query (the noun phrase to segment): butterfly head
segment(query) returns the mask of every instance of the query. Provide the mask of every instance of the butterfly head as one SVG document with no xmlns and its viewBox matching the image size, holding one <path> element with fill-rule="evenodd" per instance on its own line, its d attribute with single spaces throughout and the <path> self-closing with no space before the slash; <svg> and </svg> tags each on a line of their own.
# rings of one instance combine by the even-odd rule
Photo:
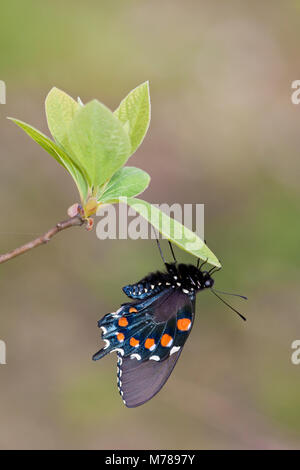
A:
<svg viewBox="0 0 300 470">
<path fill-rule="evenodd" d="M 182 280 L 183 288 L 191 293 L 200 291 L 208 288 L 212 288 L 214 284 L 214 280 L 211 276 L 210 271 L 202 271 L 193 265 L 184 265 L 182 264 L 178 266 L 178 269 L 180 280 Z"/>
<path fill-rule="evenodd" d="M 212 288 L 214 284 L 214 280 L 211 276 L 208 271 L 204 271 L 200 273 L 202 274 L 201 287 L 199 287 L 203 289 L 206 288 Z"/>
</svg>

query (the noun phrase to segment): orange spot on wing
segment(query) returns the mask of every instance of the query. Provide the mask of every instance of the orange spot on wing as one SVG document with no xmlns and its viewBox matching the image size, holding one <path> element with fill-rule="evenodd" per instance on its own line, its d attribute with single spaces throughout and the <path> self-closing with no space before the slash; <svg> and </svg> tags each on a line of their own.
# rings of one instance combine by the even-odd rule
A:
<svg viewBox="0 0 300 470">
<path fill-rule="evenodd" d="M 125 317 L 121 317 L 118 321 L 119 326 L 124 327 L 126 327 L 128 325 L 128 321 L 127 320 Z"/>
<path fill-rule="evenodd" d="M 120 342 L 124 341 L 125 336 L 124 335 L 123 333 L 118 333 L 117 336 L 118 341 Z"/>
<path fill-rule="evenodd" d="M 177 321 L 177 326 L 180 331 L 188 331 L 191 325 L 191 320 L 186 318 L 182 318 Z"/>
<path fill-rule="evenodd" d="M 161 344 L 162 346 L 167 347 L 172 340 L 173 339 L 170 335 L 166 334 L 164 334 L 161 339 Z"/>
<path fill-rule="evenodd" d="M 139 344 L 139 340 L 138 340 L 133 337 L 130 339 L 130 345 L 134 347 L 138 346 Z"/>
<path fill-rule="evenodd" d="M 130 307 L 129 312 L 130 313 L 136 313 L 138 310 L 136 308 L 132 307 Z"/>
<path fill-rule="evenodd" d="M 153 338 L 147 338 L 145 342 L 145 348 L 150 349 L 154 344 L 155 346 L 155 342 Z"/>
</svg>

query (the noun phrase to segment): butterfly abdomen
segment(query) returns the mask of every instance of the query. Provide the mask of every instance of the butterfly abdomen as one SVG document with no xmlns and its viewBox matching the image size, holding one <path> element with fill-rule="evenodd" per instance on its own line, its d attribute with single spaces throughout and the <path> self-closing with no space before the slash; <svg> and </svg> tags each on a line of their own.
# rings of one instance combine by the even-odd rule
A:
<svg viewBox="0 0 300 470">
<path fill-rule="evenodd" d="M 143 300 L 157 293 L 161 292 L 162 288 L 158 285 L 152 283 L 146 282 L 141 282 L 132 285 L 128 285 L 124 287 L 123 288 L 124 293 L 130 298 Z"/>
<path fill-rule="evenodd" d="M 172 281 L 171 277 L 168 273 L 156 272 L 157 273 L 152 273 L 148 276 L 137 283 L 123 287 L 124 293 L 129 297 L 134 299 L 143 300 L 161 292 L 167 288 L 171 287 Z"/>
</svg>

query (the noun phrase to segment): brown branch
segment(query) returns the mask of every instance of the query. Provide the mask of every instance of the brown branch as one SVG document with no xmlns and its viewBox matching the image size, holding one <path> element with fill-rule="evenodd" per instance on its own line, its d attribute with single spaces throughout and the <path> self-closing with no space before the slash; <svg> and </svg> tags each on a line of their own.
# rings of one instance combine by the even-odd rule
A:
<svg viewBox="0 0 300 470">
<path fill-rule="evenodd" d="M 41 245 L 48 243 L 51 239 L 54 236 L 58 233 L 68 228 L 75 226 L 81 226 L 86 222 L 78 215 L 75 216 L 70 218 L 69 219 L 59 223 L 54 227 L 49 230 L 43 235 L 15 249 L 5 254 L 0 255 L 0 264 L 5 262 L 30 250 Z"/>
</svg>

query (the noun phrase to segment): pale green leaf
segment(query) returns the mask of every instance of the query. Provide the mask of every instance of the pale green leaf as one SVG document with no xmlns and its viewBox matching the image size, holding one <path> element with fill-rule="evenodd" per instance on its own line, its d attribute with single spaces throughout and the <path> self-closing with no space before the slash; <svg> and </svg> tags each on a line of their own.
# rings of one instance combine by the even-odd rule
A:
<svg viewBox="0 0 300 470">
<path fill-rule="evenodd" d="M 33 127 L 28 124 L 17 119 L 11 118 L 7 118 L 11 120 L 21 128 L 37 143 L 45 150 L 61 165 L 68 171 L 73 178 L 76 184 L 80 194 L 82 201 L 86 198 L 88 189 L 86 181 L 83 175 L 78 167 L 74 163 L 62 148 L 61 148 L 54 142 L 45 135 Z"/>
<path fill-rule="evenodd" d="M 106 183 L 118 169 L 124 165 L 129 157 L 131 147 L 128 135 L 120 122 L 108 108 L 95 99 L 84 106 L 79 108 L 68 130 L 68 145 L 67 150 L 79 167 L 83 169 L 91 186 L 99 187 Z"/>
<path fill-rule="evenodd" d="M 144 191 L 148 187 L 150 180 L 150 176 L 144 171 L 138 168 L 132 167 L 123 167 L 118 170 L 113 176 L 107 185 L 103 194 L 98 197 L 98 202 L 109 202 L 119 198 L 120 197 L 131 197 L 136 196 Z"/>
<path fill-rule="evenodd" d="M 179 247 L 191 254 L 206 261 L 210 264 L 219 267 L 221 266 L 220 262 L 203 241 L 196 234 L 176 220 L 171 218 L 157 207 L 156 207 L 145 201 L 134 198 L 120 198 L 120 202 L 123 202 L 134 208 L 134 210 L 140 214 L 165 237 Z"/>
<path fill-rule="evenodd" d="M 134 89 L 122 100 L 118 108 L 115 112 L 115 114 L 124 125 L 129 133 L 131 144 L 131 154 L 135 152 L 142 142 L 148 129 L 150 122 L 150 105 L 149 82 L 147 81 Z"/>
<path fill-rule="evenodd" d="M 79 106 L 77 102 L 66 93 L 54 87 L 50 91 L 47 96 L 45 103 L 46 115 L 49 129 L 54 139 L 66 149 L 68 149 L 67 132 L 70 125 Z"/>
</svg>

